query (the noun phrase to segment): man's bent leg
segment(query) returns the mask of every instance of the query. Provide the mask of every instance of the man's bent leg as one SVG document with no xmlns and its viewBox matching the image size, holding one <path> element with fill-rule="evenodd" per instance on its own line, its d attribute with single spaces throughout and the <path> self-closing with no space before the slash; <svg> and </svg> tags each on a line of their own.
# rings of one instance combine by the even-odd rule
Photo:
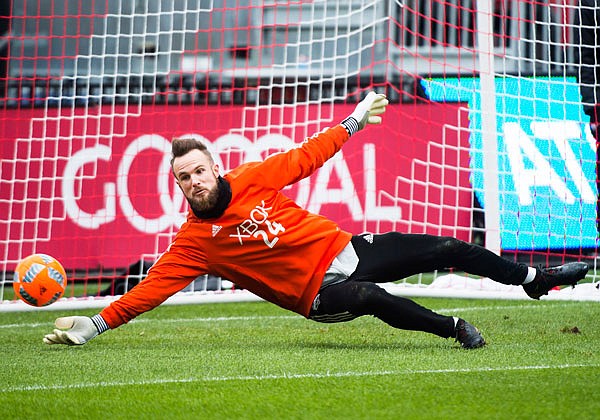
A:
<svg viewBox="0 0 600 420">
<path fill-rule="evenodd" d="M 321 322 L 338 322 L 347 321 L 363 315 L 373 315 L 393 327 L 401 329 L 428 332 L 444 338 L 455 337 L 455 321 L 453 317 L 440 315 L 420 305 L 409 299 L 392 295 L 374 283 L 349 280 L 323 288 L 315 300 L 309 318 Z"/>
</svg>

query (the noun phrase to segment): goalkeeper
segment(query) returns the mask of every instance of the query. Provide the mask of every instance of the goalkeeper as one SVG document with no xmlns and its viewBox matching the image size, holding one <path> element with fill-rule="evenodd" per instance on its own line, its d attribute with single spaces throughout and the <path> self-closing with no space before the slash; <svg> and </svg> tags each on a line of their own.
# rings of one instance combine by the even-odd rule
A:
<svg viewBox="0 0 600 420">
<path fill-rule="evenodd" d="M 43 338 L 46 344 L 81 345 L 107 330 L 115 328 L 156 307 L 201 275 L 208 273 L 226 278 L 266 300 L 318 322 L 343 322 L 365 315 L 375 316 L 395 328 L 428 332 L 444 338 L 454 338 L 466 349 L 481 347 L 486 343 L 476 327 L 460 318 L 438 314 L 408 299 L 389 294 L 374 282 L 391 282 L 414 274 L 453 267 L 475 275 L 486 276 L 505 284 L 522 285 L 531 298 L 536 299 L 558 285 L 574 284 L 585 276 L 589 267 L 584 263 L 572 263 L 553 268 L 537 269 L 503 259 L 485 248 L 448 237 L 397 233 L 353 235 L 340 229 L 337 224 L 319 215 L 309 213 L 281 193 L 281 189 L 311 175 L 338 152 L 353 134 L 371 124 L 379 124 L 388 102 L 385 96 L 371 92 L 357 106 L 353 113 L 339 124 L 309 138 L 298 148 L 271 156 L 262 162 L 245 163 L 222 177 L 205 145 L 193 139 L 174 139 L 172 145 L 172 171 L 191 208 L 187 219 L 168 248 L 150 269 L 147 278 L 93 317 L 76 316 L 57 318 L 55 330 Z"/>
</svg>

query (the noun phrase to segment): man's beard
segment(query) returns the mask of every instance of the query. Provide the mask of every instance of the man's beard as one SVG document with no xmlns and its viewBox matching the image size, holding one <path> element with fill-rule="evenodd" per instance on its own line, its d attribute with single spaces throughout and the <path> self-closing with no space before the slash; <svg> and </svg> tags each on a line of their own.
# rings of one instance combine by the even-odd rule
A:
<svg viewBox="0 0 600 420">
<path fill-rule="evenodd" d="M 219 194 L 219 186 L 217 183 L 208 193 L 202 196 L 194 197 L 191 198 L 187 197 L 186 198 L 189 204 L 195 214 L 207 212 L 215 208 L 218 200 Z"/>
</svg>

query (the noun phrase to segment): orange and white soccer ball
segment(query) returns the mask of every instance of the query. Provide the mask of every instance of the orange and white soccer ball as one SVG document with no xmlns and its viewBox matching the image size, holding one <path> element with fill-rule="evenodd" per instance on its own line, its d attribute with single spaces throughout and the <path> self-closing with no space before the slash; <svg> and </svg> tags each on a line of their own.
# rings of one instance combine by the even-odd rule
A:
<svg viewBox="0 0 600 420">
<path fill-rule="evenodd" d="M 54 258 L 45 254 L 34 254 L 23 259 L 16 267 L 13 280 L 13 287 L 16 295 L 27 304 L 38 307 L 46 306 L 52 304 L 64 294 L 67 281 L 67 277 L 64 269 L 60 263 Z"/>
</svg>

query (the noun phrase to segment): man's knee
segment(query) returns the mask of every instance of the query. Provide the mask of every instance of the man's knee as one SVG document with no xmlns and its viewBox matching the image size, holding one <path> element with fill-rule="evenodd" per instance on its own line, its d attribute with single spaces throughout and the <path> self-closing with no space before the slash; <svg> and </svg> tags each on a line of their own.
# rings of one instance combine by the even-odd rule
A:
<svg viewBox="0 0 600 420">
<path fill-rule="evenodd" d="M 375 307 L 387 292 L 382 288 L 374 283 L 353 281 L 350 286 L 351 290 L 348 297 L 349 301 L 348 303 L 350 312 L 356 315 L 361 315 L 372 314 Z"/>
<path fill-rule="evenodd" d="M 438 243 L 438 251 L 439 255 L 459 255 L 464 252 L 465 252 L 468 245 L 467 243 L 457 239 L 453 237 L 441 237 Z"/>
<path fill-rule="evenodd" d="M 317 307 L 313 306 L 313 313 L 318 314 L 334 314 L 338 313 L 349 312 L 357 316 L 372 314 L 373 309 L 387 292 L 385 290 L 373 283 L 349 280 L 342 283 L 330 286 L 323 290 L 319 294 Z"/>
</svg>

